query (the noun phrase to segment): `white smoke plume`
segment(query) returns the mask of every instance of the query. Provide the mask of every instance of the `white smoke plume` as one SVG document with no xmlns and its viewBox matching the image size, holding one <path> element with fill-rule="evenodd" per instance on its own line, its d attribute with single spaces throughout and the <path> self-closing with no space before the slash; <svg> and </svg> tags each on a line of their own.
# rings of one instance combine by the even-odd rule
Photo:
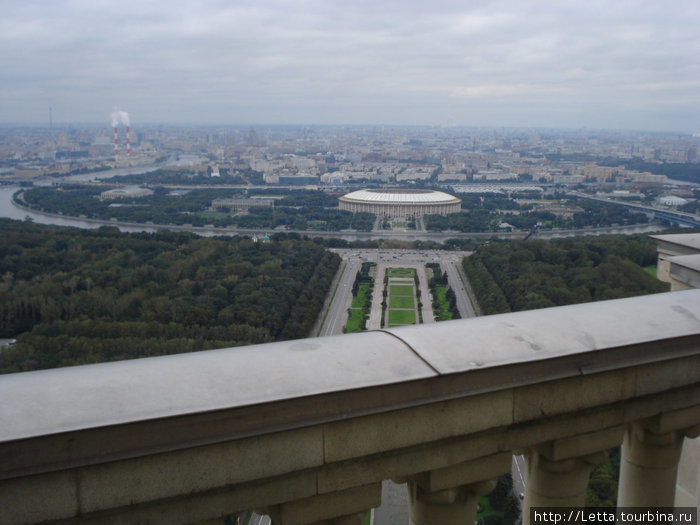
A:
<svg viewBox="0 0 700 525">
<path fill-rule="evenodd" d="M 112 127 L 116 127 L 120 122 L 126 126 L 130 126 L 130 120 L 128 112 L 122 110 L 118 110 L 115 108 L 111 115 L 111 119 Z"/>
</svg>

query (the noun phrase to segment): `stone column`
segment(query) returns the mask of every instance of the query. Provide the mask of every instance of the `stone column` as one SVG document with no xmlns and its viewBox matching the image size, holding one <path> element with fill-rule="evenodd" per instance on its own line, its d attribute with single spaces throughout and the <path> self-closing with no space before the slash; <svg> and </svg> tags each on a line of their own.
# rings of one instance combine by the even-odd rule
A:
<svg viewBox="0 0 700 525">
<path fill-rule="evenodd" d="M 462 525 L 475 522 L 479 497 L 488 494 L 495 486 L 497 476 L 509 472 L 511 463 L 511 452 L 505 452 L 413 476 L 408 481 L 410 513 L 410 524 L 415 525 Z"/>
<path fill-rule="evenodd" d="M 526 486 L 522 517 L 522 525 L 530 525 L 530 507 L 583 507 L 585 503 L 586 491 L 592 467 L 603 463 L 607 460 L 607 450 L 621 443 L 624 427 L 619 426 L 603 430 L 582 434 L 543 443 L 524 451 L 526 463 Z"/>
<path fill-rule="evenodd" d="M 618 495 L 618 507 L 645 506 L 643 507 L 670 507 L 674 505 L 677 472 L 684 435 L 676 431 L 657 433 L 643 424 L 635 422 L 629 425 L 625 433 L 622 449 Z"/>
<path fill-rule="evenodd" d="M 476 521 L 478 498 L 491 492 L 495 486 L 495 480 L 476 483 L 434 492 L 428 492 L 412 481 L 408 482 L 410 512 L 410 525 L 462 525 Z"/>
<path fill-rule="evenodd" d="M 585 456 L 556 460 L 550 459 L 536 450 L 529 450 L 525 453 L 526 467 L 526 479 L 525 508 L 536 507 L 577 507 L 584 506 L 587 487 L 591 470 L 594 465 L 602 464 L 606 459 L 606 454 L 602 452 Z M 524 512 L 523 524 L 529 523 L 529 514 Z"/>
</svg>

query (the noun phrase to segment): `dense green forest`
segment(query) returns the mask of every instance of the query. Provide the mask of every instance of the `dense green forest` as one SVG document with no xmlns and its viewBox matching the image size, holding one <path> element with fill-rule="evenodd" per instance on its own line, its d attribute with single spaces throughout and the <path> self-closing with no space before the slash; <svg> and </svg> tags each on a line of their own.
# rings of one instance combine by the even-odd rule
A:
<svg viewBox="0 0 700 525">
<path fill-rule="evenodd" d="M 232 215 L 226 212 L 214 212 L 209 209 L 213 199 L 244 197 L 239 189 L 197 189 L 173 193 L 163 187 L 157 187 L 151 196 L 113 200 L 99 200 L 99 195 L 107 188 L 75 185 L 58 188 L 35 188 L 24 191 L 23 198 L 31 207 L 49 212 L 107 220 L 114 219 L 118 221 L 201 226 L 210 225 L 219 227 L 232 226 L 244 228 L 273 229 L 281 226 L 296 230 L 339 231 L 343 229 L 370 231 L 374 223 L 374 215 L 367 213 L 353 213 L 339 209 L 337 197 L 312 195 L 307 192 L 290 192 L 273 208 L 252 208 L 248 214 Z"/>
<path fill-rule="evenodd" d="M 648 266 L 656 263 L 656 242 L 645 236 L 611 236 L 591 238 L 585 237 L 560 239 L 549 241 L 527 241 L 497 242 L 481 247 L 471 256 L 464 259 L 464 268 L 469 277 L 483 311 L 488 314 L 516 311 L 603 300 L 668 291 L 668 285 L 657 280 L 642 270 L 641 266 Z"/>
<path fill-rule="evenodd" d="M 200 238 L 188 233 L 123 234 L 114 228 L 83 230 L 44 226 L 1 219 L 0 230 L 0 337 L 17 338 L 17 343 L 0 351 L 0 372 L 10 372 L 191 351 L 304 337 L 311 331 L 339 263 L 339 257 L 315 242 L 276 234 L 270 243 L 256 243 L 247 238 Z"/>
</svg>

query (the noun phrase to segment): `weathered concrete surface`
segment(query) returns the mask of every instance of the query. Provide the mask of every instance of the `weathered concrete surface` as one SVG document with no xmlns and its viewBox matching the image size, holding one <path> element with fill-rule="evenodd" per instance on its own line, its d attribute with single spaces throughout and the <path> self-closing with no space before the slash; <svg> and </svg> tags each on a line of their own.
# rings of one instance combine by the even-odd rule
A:
<svg viewBox="0 0 700 525">
<path fill-rule="evenodd" d="M 509 468 L 508 454 L 522 449 L 531 457 L 540 497 L 551 498 L 560 484 L 562 503 L 585 478 L 586 468 L 639 424 L 651 435 L 674 437 L 653 443 L 674 459 L 682 436 L 695 434 L 700 423 L 700 289 L 624 300 L 480 318 L 383 331 L 5 376 L 0 379 L 0 397 L 14 401 L 0 406 L 0 502 L 0 522 L 9 524 L 74 518 L 96 523 L 188 523 L 212 519 L 249 508 L 267 508 L 283 524 L 335 519 L 351 520 L 377 503 L 383 479 L 408 479 L 417 488 L 414 508 L 460 502 L 454 510 L 471 508 L 471 496 L 500 470 Z M 634 485 L 647 467 L 644 453 L 636 460 L 632 450 L 629 463 L 635 466 L 625 484 Z M 410 519 L 421 524 L 420 509 Z"/>
</svg>

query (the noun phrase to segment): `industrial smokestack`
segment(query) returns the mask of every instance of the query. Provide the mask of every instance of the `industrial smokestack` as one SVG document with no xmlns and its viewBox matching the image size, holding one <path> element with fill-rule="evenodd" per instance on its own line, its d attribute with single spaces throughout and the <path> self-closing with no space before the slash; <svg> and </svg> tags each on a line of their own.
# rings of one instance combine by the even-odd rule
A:
<svg viewBox="0 0 700 525">
<path fill-rule="evenodd" d="M 116 163 L 118 156 L 118 129 L 119 117 L 116 107 L 111 114 L 111 124 L 114 130 L 114 158 Z"/>
<path fill-rule="evenodd" d="M 126 150 L 127 156 L 131 154 L 130 139 L 130 120 L 129 115 L 126 111 L 118 110 L 116 107 L 111 114 L 111 122 L 114 129 L 114 151 L 115 161 L 117 160 L 118 154 L 118 126 L 120 122 L 126 127 Z"/>
<path fill-rule="evenodd" d="M 128 112 L 124 111 L 119 111 L 119 117 L 122 123 L 126 128 L 126 153 L 129 157 L 131 153 L 130 138 L 130 120 Z"/>
</svg>

